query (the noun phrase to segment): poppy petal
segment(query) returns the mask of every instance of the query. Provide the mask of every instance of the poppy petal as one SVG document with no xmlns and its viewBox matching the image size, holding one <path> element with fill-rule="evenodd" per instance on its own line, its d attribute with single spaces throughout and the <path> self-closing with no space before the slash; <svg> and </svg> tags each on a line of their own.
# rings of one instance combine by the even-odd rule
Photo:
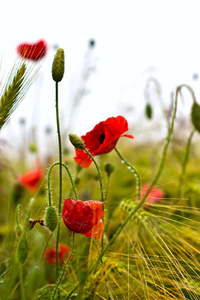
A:
<svg viewBox="0 0 200 300">
<path fill-rule="evenodd" d="M 88 237 L 94 237 L 92 238 L 100 239 L 103 233 L 104 229 L 103 221 L 101 220 L 99 220 L 99 221 L 89 232 L 85 233 L 82 234 Z"/>
</svg>

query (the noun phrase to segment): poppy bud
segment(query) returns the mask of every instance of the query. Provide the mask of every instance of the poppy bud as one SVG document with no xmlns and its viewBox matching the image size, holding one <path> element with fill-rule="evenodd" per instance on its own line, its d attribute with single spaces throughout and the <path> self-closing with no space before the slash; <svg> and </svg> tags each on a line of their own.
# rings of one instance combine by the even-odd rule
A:
<svg viewBox="0 0 200 300">
<path fill-rule="evenodd" d="M 109 163 L 107 163 L 107 165 L 106 163 L 104 167 L 106 174 L 107 172 L 108 178 L 110 176 L 113 171 L 114 173 L 115 167 L 113 164 Z"/>
<path fill-rule="evenodd" d="M 55 207 L 51 206 L 49 206 L 46 211 L 46 215 L 45 217 L 46 221 L 46 225 L 49 229 L 49 230 L 53 232 L 56 228 L 57 227 L 58 219 L 57 213 Z"/>
<path fill-rule="evenodd" d="M 62 80 L 64 73 L 65 62 L 64 59 L 64 50 L 61 48 L 59 48 L 56 53 L 54 57 L 54 60 L 52 66 L 52 76 L 54 81 L 56 82 L 60 82 Z"/>
<path fill-rule="evenodd" d="M 18 262 L 22 264 L 25 262 L 28 255 L 28 245 L 27 240 L 25 236 L 21 236 L 23 237 L 21 238 L 18 244 L 17 253 Z"/>
<path fill-rule="evenodd" d="M 151 104 L 149 103 L 146 104 L 145 112 L 148 119 L 152 119 L 152 113 L 153 113 Z"/>
<path fill-rule="evenodd" d="M 22 234 L 23 230 L 23 226 L 21 224 L 17 224 L 16 229 L 16 233 L 19 238 Z"/>
<path fill-rule="evenodd" d="M 75 148 L 79 150 L 84 150 L 85 148 L 85 147 L 84 143 L 81 138 L 74 134 L 69 134 L 69 137 L 70 141 Z"/>
<path fill-rule="evenodd" d="M 191 116 L 192 118 L 192 122 L 196 130 L 200 133 L 200 104 L 199 106 L 196 102 L 193 104 Z"/>
<path fill-rule="evenodd" d="M 37 153 L 37 149 L 38 151 L 36 143 L 31 143 L 29 146 L 29 151 L 32 153 Z"/>
</svg>

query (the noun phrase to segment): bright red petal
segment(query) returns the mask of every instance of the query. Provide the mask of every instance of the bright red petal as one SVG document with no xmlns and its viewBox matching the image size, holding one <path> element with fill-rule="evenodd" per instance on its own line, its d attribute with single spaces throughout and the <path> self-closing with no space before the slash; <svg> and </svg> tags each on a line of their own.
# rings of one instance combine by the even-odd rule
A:
<svg viewBox="0 0 200 300">
<path fill-rule="evenodd" d="M 63 220 L 67 228 L 72 231 L 79 233 L 83 233 L 88 231 L 92 229 L 93 223 L 92 224 L 93 213 L 92 209 L 88 206 L 88 204 L 82 201 L 78 200 L 69 199 L 65 199 L 64 201 L 64 205 L 62 214 Z"/>
<path fill-rule="evenodd" d="M 92 162 L 92 160 L 86 152 L 82 150 L 75 149 L 76 155 L 74 158 L 75 162 L 79 165 L 84 168 L 88 168 Z"/>
<path fill-rule="evenodd" d="M 88 232 L 91 232 L 95 234 L 95 236 L 98 236 L 102 230 L 102 224 L 100 224 L 96 227 L 96 226 L 104 215 L 104 213 L 102 209 L 102 207 L 104 203 L 99 201 L 93 201 L 91 200 L 83 202 L 84 201 L 69 199 L 65 199 L 64 201 L 64 205 L 62 214 L 63 220 L 65 224 L 68 229 L 77 233 L 87 234 L 91 234 Z M 95 228 L 94 230 L 91 229 Z"/>
<path fill-rule="evenodd" d="M 82 136 L 81 137 L 84 142 L 85 146 L 90 152 L 93 155 L 97 155 L 104 154 L 108 153 L 113 150 L 116 145 L 119 138 L 123 136 L 130 138 L 133 138 L 133 136 L 124 134 L 128 129 L 128 124 L 125 118 L 121 116 L 117 116 L 119 117 L 113 117 L 109 118 L 105 121 L 101 122 L 94 127 L 90 132 L 86 133 L 86 135 Z"/>
<path fill-rule="evenodd" d="M 102 207 L 104 203 L 99 201 L 98 201 L 88 200 L 90 201 L 86 201 L 90 208 L 92 209 L 93 213 L 93 224 L 97 224 L 100 219 L 102 219 L 104 215 L 104 211 L 103 211 Z"/>
<path fill-rule="evenodd" d="M 89 232 L 85 233 L 82 234 L 88 237 L 94 237 L 92 238 L 100 239 L 103 233 L 104 229 L 103 221 L 101 220 L 99 220 L 99 221 Z"/>
</svg>

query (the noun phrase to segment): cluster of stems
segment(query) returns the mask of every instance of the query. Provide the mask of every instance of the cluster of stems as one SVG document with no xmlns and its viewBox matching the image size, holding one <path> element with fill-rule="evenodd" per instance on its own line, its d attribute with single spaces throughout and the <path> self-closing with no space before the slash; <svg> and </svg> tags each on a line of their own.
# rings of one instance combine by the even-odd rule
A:
<svg viewBox="0 0 200 300">
<path fill-rule="evenodd" d="M 150 192 L 157 182 L 160 177 L 164 167 L 166 159 L 167 152 L 173 131 L 176 116 L 177 108 L 178 95 L 181 89 L 185 87 L 191 92 L 193 99 L 194 103 L 196 102 L 194 94 L 192 90 L 189 86 L 185 85 L 180 85 L 176 90 L 175 99 L 172 117 L 167 136 L 164 142 L 164 145 L 160 162 L 156 173 L 144 196 L 143 195 L 142 200 L 140 196 L 141 187 L 141 183 L 139 174 L 133 166 L 129 163 L 124 158 L 117 148 L 114 148 L 115 152 L 124 163 L 134 174 L 136 178 L 136 197 L 138 201 L 136 206 L 129 213 L 111 239 L 104 247 L 103 234 L 102 237 L 101 250 L 97 260 L 89 270 L 89 274 L 95 271 L 98 266 L 98 264 L 102 262 L 103 257 L 110 247 L 115 241 L 126 225 L 135 215 L 138 210 L 143 206 Z M 61 216 L 62 196 L 62 168 L 64 167 L 67 172 L 70 179 L 73 191 L 76 199 L 78 199 L 74 183 L 72 177 L 68 168 L 62 161 L 62 147 L 60 130 L 59 119 L 58 96 L 58 80 L 56 80 L 55 90 L 56 92 L 55 96 L 56 100 L 56 109 L 57 131 L 58 136 L 59 156 L 59 161 L 54 163 L 49 169 L 48 178 L 49 206 L 53 205 L 51 204 L 50 186 L 50 175 L 52 170 L 54 166 L 59 165 L 59 194 L 58 217 L 57 235 L 56 246 L 56 272 L 57 280 L 52 296 L 53 300 L 54 298 L 64 275 L 66 266 L 72 254 L 74 245 L 74 232 L 73 235 L 73 245 L 71 253 L 68 259 L 64 265 L 62 270 L 59 274 L 58 253 L 58 249 L 60 234 L 60 220 Z M 80 141 L 80 147 L 83 147 L 83 149 L 90 157 L 94 163 L 97 171 L 100 185 L 101 197 L 101 201 L 104 202 L 104 194 L 103 190 L 102 177 L 97 163 L 94 158 L 91 154 L 82 144 Z M 181 190 L 184 175 L 189 153 L 189 149 L 191 142 L 192 137 L 195 131 L 195 128 L 192 132 L 188 141 L 187 149 L 184 160 L 183 164 L 182 173 L 180 181 L 180 185 L 179 190 Z M 67 300 L 73 292 L 79 285 L 79 283 L 68 296 Z"/>
</svg>

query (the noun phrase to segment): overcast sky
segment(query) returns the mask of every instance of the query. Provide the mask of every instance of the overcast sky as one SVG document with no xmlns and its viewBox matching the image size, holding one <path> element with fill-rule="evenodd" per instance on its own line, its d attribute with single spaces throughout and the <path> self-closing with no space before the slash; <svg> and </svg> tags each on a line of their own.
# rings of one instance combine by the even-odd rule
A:
<svg viewBox="0 0 200 300">
<path fill-rule="evenodd" d="M 0 52 L 2 59 L 2 66 L 12 66 L 17 58 L 16 47 L 20 42 L 34 42 L 44 38 L 50 47 L 41 68 L 38 79 L 33 85 L 28 95 L 20 105 L 10 123 L 2 132 L 2 136 L 8 135 L 8 132 L 17 135 L 18 122 L 21 117 L 25 118 L 30 126 L 37 124 L 43 128 L 47 126 L 55 126 L 54 85 L 51 76 L 51 66 L 55 51 L 52 45 L 57 45 L 65 50 L 66 66 L 64 79 L 60 84 L 60 99 L 61 121 L 64 126 L 72 125 L 72 130 L 78 134 L 83 134 L 100 121 L 112 116 L 122 114 L 131 121 L 139 117 L 144 104 L 144 89 L 147 79 L 151 76 L 159 80 L 162 90 L 163 98 L 166 103 L 170 101 L 170 93 L 178 84 L 187 83 L 193 87 L 198 100 L 200 89 L 198 75 L 195 81 L 193 75 L 200 73 L 200 20 L 199 16 L 200 4 L 199 0 L 170 0 L 166 1 L 156 0 L 125 0 L 121 1 L 105 0 L 98 1 L 92 0 L 36 0 L 32 1 L 24 0 L 12 0 L 1 3 L 0 29 L 1 27 Z M 79 102 L 79 110 L 74 112 L 73 119 L 70 119 L 73 102 L 76 91 L 85 87 L 85 93 Z M 86 86 L 83 85 L 83 70 L 87 71 L 86 66 L 90 66 L 90 74 Z M 89 39 L 94 39 L 96 43 L 94 48 L 88 50 L 88 43 Z M 185 106 L 190 108 L 192 101 Z"/>
</svg>

